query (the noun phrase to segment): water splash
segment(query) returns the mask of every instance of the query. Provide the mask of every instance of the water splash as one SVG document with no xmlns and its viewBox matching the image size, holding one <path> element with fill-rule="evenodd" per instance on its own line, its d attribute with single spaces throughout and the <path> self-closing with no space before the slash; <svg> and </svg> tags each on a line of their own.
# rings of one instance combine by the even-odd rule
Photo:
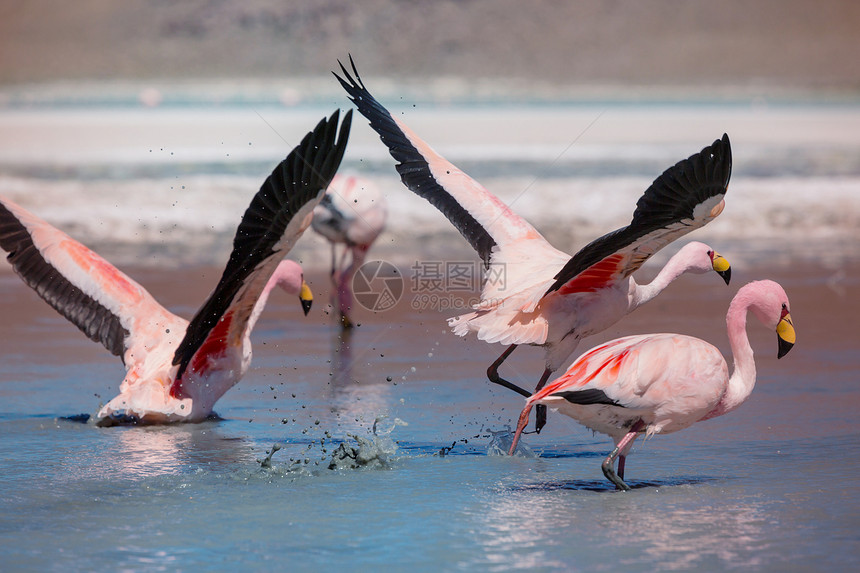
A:
<svg viewBox="0 0 860 573">
<path fill-rule="evenodd" d="M 262 460 L 257 460 L 265 474 L 275 473 L 293 476 L 300 475 L 317 475 L 318 471 L 311 466 L 333 470 L 356 469 L 386 469 L 391 467 L 393 458 L 399 449 L 390 434 L 399 426 L 409 425 L 398 417 L 389 420 L 387 416 L 378 416 L 374 422 L 371 437 L 365 437 L 354 434 L 346 434 L 355 444 L 345 441 L 336 445 L 329 458 L 325 455 L 330 451 L 326 441 L 331 439 L 331 435 L 327 430 L 324 437 L 319 440 L 323 457 L 314 462 L 309 454 L 317 442 L 313 441 L 307 444 L 304 456 L 290 457 L 288 465 L 278 466 L 273 463 L 275 453 L 285 448 L 284 444 L 275 442 Z"/>
<path fill-rule="evenodd" d="M 261 468 L 271 468 L 271 460 L 273 455 L 283 447 L 280 443 L 274 443 L 271 448 L 269 452 L 267 452 L 267 456 L 260 462 Z"/>
<path fill-rule="evenodd" d="M 507 425 L 504 430 L 498 431 L 489 430 L 491 435 L 491 440 L 487 447 L 487 456 L 507 456 L 512 444 L 514 435 L 510 428 Z M 518 457 L 533 458 L 539 457 L 521 438 L 513 455 Z"/>
<path fill-rule="evenodd" d="M 387 469 L 391 467 L 392 456 L 397 452 L 396 444 L 388 436 L 382 437 L 367 438 L 351 434 L 348 436 L 356 441 L 357 447 L 343 442 L 335 449 L 328 467 L 329 470 L 355 469 Z"/>
<path fill-rule="evenodd" d="M 398 448 L 391 435 L 397 426 L 404 426 L 409 425 L 399 418 L 390 419 L 386 416 L 380 416 L 375 419 L 372 430 L 373 437 L 367 438 L 352 434 L 347 435 L 356 442 L 358 447 L 342 442 L 334 451 L 328 467 L 331 470 L 368 468 L 373 469 L 386 469 L 390 467 L 392 458 L 396 453 Z"/>
</svg>

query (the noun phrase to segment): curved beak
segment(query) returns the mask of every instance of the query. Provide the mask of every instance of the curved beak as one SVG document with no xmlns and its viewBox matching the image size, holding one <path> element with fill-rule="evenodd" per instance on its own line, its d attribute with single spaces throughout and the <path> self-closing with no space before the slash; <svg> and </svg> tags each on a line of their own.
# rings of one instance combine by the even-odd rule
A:
<svg viewBox="0 0 860 573">
<path fill-rule="evenodd" d="M 795 343 L 796 337 L 790 314 L 786 312 L 779 322 L 776 329 L 778 337 L 778 358 L 781 358 L 789 352 Z"/>
<path fill-rule="evenodd" d="M 729 262 L 715 251 L 714 250 L 712 257 L 712 267 L 715 272 L 722 277 L 726 284 L 729 285 L 731 277 L 731 268 Z"/>
<path fill-rule="evenodd" d="M 312 293 L 309 287 L 305 281 L 302 281 L 302 285 L 299 296 L 302 308 L 306 317 L 310 310 L 312 305 L 313 297 Z"/>
</svg>

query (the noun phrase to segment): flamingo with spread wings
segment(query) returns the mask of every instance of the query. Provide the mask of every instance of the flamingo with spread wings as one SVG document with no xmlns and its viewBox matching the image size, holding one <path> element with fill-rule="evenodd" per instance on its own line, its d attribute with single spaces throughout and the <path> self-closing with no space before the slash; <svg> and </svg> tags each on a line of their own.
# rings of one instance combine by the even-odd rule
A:
<svg viewBox="0 0 860 573">
<path fill-rule="evenodd" d="M 765 280 L 750 283 L 741 288 L 730 303 L 726 318 L 729 341 L 734 361 L 734 371 L 729 375 L 727 363 L 717 348 L 698 338 L 676 334 L 647 334 L 616 339 L 599 346 L 580 356 L 562 376 L 529 398 L 520 416 L 510 453 L 514 453 L 532 407 L 541 403 L 575 419 L 590 429 L 611 436 L 617 445 L 602 464 L 603 473 L 618 489 L 630 490 L 623 480 L 625 459 L 635 439 L 643 433 L 647 436 L 678 431 L 698 422 L 729 413 L 742 404 L 752 392 L 756 379 L 755 361 L 746 330 L 746 314 L 751 311 L 764 325 L 775 329 L 778 337 L 778 358 L 783 357 L 793 346 L 796 336 L 790 313 L 788 298 L 781 286 L 773 281 Z M 617 457 L 618 471 L 613 468 Z"/>
<path fill-rule="evenodd" d="M 500 377 L 497 370 L 519 344 L 541 345 L 545 350 L 545 369 L 535 389 L 541 389 L 552 372 L 558 370 L 585 337 L 602 331 L 659 294 L 671 282 L 685 272 L 703 273 L 714 269 L 729 283 L 730 269 L 728 262 L 704 243 L 690 243 L 673 256 L 650 284 L 640 286 L 631 276 L 651 256 L 671 242 L 711 221 L 722 212 L 732 164 L 728 135 L 670 168 L 657 178 L 639 200 L 630 225 L 597 238 L 572 257 L 549 244 L 536 229 L 485 188 L 442 157 L 386 109 L 367 91 L 350 56 L 352 74 L 340 63 L 343 77 L 334 74 L 398 163 L 396 167 L 404 185 L 440 210 L 478 253 L 486 266 L 504 265 L 504 280 L 486 280 L 474 311 L 448 320 L 454 332 L 462 336 L 473 331 L 481 341 L 510 345 L 488 369 L 488 379 L 529 397 L 530 393 Z M 536 425 L 538 432 L 545 422 L 545 408 L 539 406 Z"/>
<path fill-rule="evenodd" d="M 120 385 L 120 394 L 101 408 L 97 416 L 100 425 L 128 422 L 151 423 L 198 422 L 209 416 L 216 401 L 243 377 L 251 361 L 250 333 L 275 285 L 300 297 L 306 313 L 311 297 L 298 264 L 282 260 L 310 224 L 312 212 L 338 168 L 344 154 L 351 123 L 351 112 L 347 112 L 339 128 L 338 110 L 331 117 L 323 119 L 273 171 L 249 205 L 236 232 L 232 252 L 219 283 L 190 322 L 175 315 L 157 303 L 146 290 L 93 251 L 9 200 L 0 199 L 0 247 L 9 253 L 8 259 L 17 274 L 40 296 L 88 336 L 122 359 L 128 373 Z"/>
<path fill-rule="evenodd" d="M 349 314 L 353 303 L 352 280 L 363 263 L 370 248 L 384 229 L 387 216 L 387 203 L 383 194 L 370 180 L 353 175 L 339 175 L 335 176 L 321 202 L 314 210 L 312 228 L 330 242 L 332 251 L 331 276 L 336 298 L 338 317 L 342 328 L 348 329 L 354 326 Z M 339 258 L 336 253 L 337 244 L 344 244 L 344 250 Z M 345 263 L 347 254 L 351 255 L 349 264 Z"/>
</svg>

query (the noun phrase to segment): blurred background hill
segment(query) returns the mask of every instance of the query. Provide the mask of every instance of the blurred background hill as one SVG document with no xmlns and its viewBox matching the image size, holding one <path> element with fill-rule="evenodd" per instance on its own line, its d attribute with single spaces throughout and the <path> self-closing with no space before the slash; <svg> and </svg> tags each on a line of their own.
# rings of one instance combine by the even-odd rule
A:
<svg viewBox="0 0 860 573">
<path fill-rule="evenodd" d="M 854 93 L 860 90 L 860 2 L 849 0 L 731 0 L 709 1 L 647 0 L 454 0 L 434 1 L 386 0 L 245 0 L 239 3 L 220 0 L 78 0 L 70 3 L 51 0 L 1 0 L 0 5 L 0 85 L 10 86 L 61 80 L 164 80 L 223 78 L 325 77 L 337 60 L 352 52 L 367 75 L 417 79 L 433 78 L 505 79 L 530 85 L 563 86 L 636 86 L 709 88 L 725 87 L 765 93 L 783 90 Z"/>
</svg>

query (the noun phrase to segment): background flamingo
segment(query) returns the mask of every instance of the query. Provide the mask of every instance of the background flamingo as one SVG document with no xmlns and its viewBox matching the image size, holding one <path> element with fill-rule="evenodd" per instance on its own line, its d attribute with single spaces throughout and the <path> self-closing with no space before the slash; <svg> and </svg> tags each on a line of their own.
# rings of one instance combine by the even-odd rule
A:
<svg viewBox="0 0 860 573">
<path fill-rule="evenodd" d="M 602 464 L 603 473 L 618 489 L 630 490 L 623 480 L 625 458 L 638 434 L 674 433 L 702 420 L 726 414 L 741 405 L 753 391 L 756 378 L 754 356 L 746 332 L 746 318 L 749 310 L 766 326 L 776 330 L 779 342 L 778 358 L 784 356 L 795 342 L 795 333 L 789 311 L 789 301 L 782 287 L 775 282 L 764 280 L 750 283 L 741 288 L 730 303 L 726 319 L 729 339 L 735 368 L 729 377 L 727 363 L 717 348 L 698 338 L 676 334 L 646 334 L 615 339 L 593 349 L 579 357 L 561 377 L 529 398 L 520 416 L 510 453 L 514 452 L 533 405 L 540 403 L 555 408 L 593 430 L 611 436 L 617 445 Z M 613 470 L 618 457 L 618 471 Z"/>
<path fill-rule="evenodd" d="M 449 319 L 449 324 L 458 336 L 474 331 L 480 340 L 510 345 L 488 369 L 488 379 L 529 397 L 530 393 L 498 376 L 498 368 L 519 344 L 539 345 L 545 348 L 545 369 L 535 388 L 541 389 L 550 375 L 562 365 L 585 336 L 601 332 L 655 296 L 673 280 L 685 272 L 704 272 L 711 269 L 721 273 L 728 284 L 730 265 L 711 248 L 698 242 L 675 255 L 651 284 L 639 286 L 631 276 L 652 255 L 676 239 L 710 222 L 722 212 L 732 166 L 730 142 L 727 136 L 673 166 L 656 179 L 639 200 L 630 225 L 597 238 L 572 257 L 549 244 L 528 222 L 514 213 L 508 206 L 441 156 L 389 112 L 367 91 L 350 56 L 352 75 L 340 64 L 344 77 L 334 74 L 398 163 L 396 167 L 405 186 L 438 208 L 476 250 L 488 269 L 495 264 L 504 267 L 504 280 L 486 280 L 475 311 Z M 538 432 L 545 422 L 545 409 L 539 405 L 536 426 Z"/>
<path fill-rule="evenodd" d="M 381 191 L 370 180 L 352 175 L 336 175 L 322 200 L 314 210 L 312 228 L 331 242 L 332 257 L 331 274 L 339 321 L 343 329 L 351 328 L 353 324 L 349 314 L 353 304 L 352 281 L 357 270 L 361 267 L 372 244 L 384 229 L 387 216 L 387 204 Z M 339 257 L 336 252 L 338 243 L 345 247 Z M 346 261 L 348 253 L 351 261 Z"/>
<path fill-rule="evenodd" d="M 210 413 L 216 401 L 240 380 L 249 367 L 251 356 L 250 333 L 274 285 L 300 297 L 307 313 L 311 293 L 302 280 L 301 269 L 295 262 L 281 261 L 309 225 L 313 210 L 338 168 L 347 144 L 352 112 L 347 113 L 338 131 L 339 112 L 324 118 L 272 172 L 253 199 L 237 229 L 232 252 L 218 285 L 189 323 L 160 306 L 145 289 L 88 248 L 10 201 L 0 199 L 0 246 L 9 253 L 8 258 L 17 274 L 51 305 L 87 335 L 123 359 L 127 372 L 118 396 L 102 407 L 97 416 L 102 426 L 126 421 L 150 423 L 203 421 Z"/>
</svg>

